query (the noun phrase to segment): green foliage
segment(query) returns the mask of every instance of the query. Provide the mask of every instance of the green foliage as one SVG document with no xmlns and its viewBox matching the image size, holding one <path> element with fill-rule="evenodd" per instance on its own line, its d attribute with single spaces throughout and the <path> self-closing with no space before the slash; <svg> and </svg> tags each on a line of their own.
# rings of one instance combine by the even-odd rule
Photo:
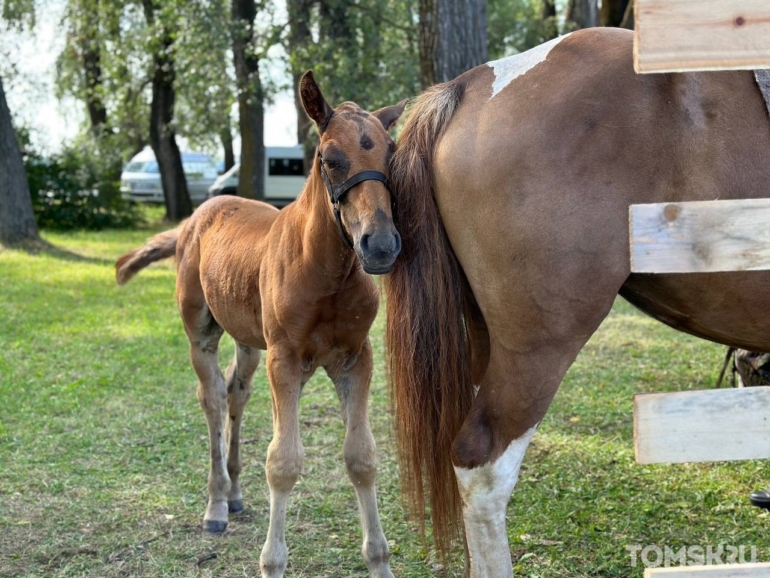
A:
<svg viewBox="0 0 770 578">
<path fill-rule="evenodd" d="M 328 101 L 334 106 L 344 101 L 351 100 L 371 111 L 420 93 L 417 0 L 327 0 L 310 10 L 310 29 L 316 32 L 306 47 L 299 47 L 289 54 L 293 70 L 313 69 Z"/>
<path fill-rule="evenodd" d="M 542 19 L 542 0 L 488 0 L 487 14 L 488 26 L 488 44 L 489 56 L 491 60 L 525 51 L 555 36 L 556 28 L 555 18 L 549 18 L 545 23 Z"/>
<path fill-rule="evenodd" d="M 0 16 L 7 22 L 18 28 L 33 27 L 35 23 L 35 17 L 36 13 L 35 0 L 0 0 Z"/>
<path fill-rule="evenodd" d="M 230 52 L 230 21 L 229 0 L 213 0 L 209 2 L 189 2 L 190 6 L 184 13 L 184 23 L 180 25 L 176 43 L 176 66 L 179 81 L 177 83 L 180 96 L 176 114 L 176 124 L 194 148 L 216 150 L 218 144 L 217 140 L 223 132 L 232 132 L 231 110 L 235 101 L 234 76 Z"/>
<path fill-rule="evenodd" d="M 105 158 L 91 149 L 76 146 L 65 147 L 62 152 L 45 158 L 25 147 L 24 159 L 35 213 L 39 228 L 60 230 L 75 229 L 99 230 L 107 228 L 121 228 L 137 226 L 142 220 L 142 215 L 137 207 L 121 199 L 119 185 L 116 175 L 120 174 L 121 161 L 118 157 Z"/>
<path fill-rule="evenodd" d="M 103 130 L 109 138 L 109 147 L 117 148 L 124 162 L 149 142 L 151 56 L 145 49 L 148 31 L 141 6 L 131 0 L 69 0 L 63 21 L 66 42 L 57 62 L 56 88 L 58 97 L 71 96 L 85 103 L 91 90 L 102 101 L 107 113 L 107 125 Z M 87 84 L 83 56 L 85 44 L 97 50 L 100 57 L 100 83 L 91 89 Z M 91 131 L 89 126 L 83 132 Z"/>
</svg>

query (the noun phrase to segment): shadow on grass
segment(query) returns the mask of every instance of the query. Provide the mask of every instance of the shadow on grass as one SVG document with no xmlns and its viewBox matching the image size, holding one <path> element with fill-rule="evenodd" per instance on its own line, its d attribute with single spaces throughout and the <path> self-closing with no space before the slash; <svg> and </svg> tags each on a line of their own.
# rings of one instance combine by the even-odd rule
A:
<svg viewBox="0 0 770 578">
<path fill-rule="evenodd" d="M 87 263 L 105 265 L 112 265 L 115 261 L 108 259 L 85 256 L 55 245 L 41 238 L 16 244 L 6 245 L 0 245 L 0 253 L 4 250 L 15 250 L 22 251 L 34 256 L 45 255 L 61 260 L 65 261 Z"/>
</svg>

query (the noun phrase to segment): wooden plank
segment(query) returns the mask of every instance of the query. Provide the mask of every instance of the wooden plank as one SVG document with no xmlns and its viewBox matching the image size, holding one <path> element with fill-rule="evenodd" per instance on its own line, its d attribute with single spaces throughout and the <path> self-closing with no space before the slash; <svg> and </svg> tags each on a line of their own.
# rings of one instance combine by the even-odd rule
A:
<svg viewBox="0 0 770 578">
<path fill-rule="evenodd" d="M 638 394 L 634 396 L 634 442 L 637 462 L 642 464 L 745 460 L 770 458 L 770 387 L 754 387 L 752 388 L 694 391 L 652 394 Z"/>
<path fill-rule="evenodd" d="M 758 563 L 756 564 L 733 564 L 717 565 L 697 566 L 669 568 L 649 568 L 645 570 L 644 578 L 757 578 L 770 578 L 770 564 L 766 563 Z"/>
<path fill-rule="evenodd" d="M 644 204 L 631 206 L 629 212 L 629 226 L 631 257 L 631 271 L 641 273 L 709 272 L 759 270 L 770 270 L 770 199 L 746 199 L 740 200 Z"/>
<path fill-rule="evenodd" d="M 708 70 L 770 68 L 770 2 L 766 0 L 636 0 L 634 58 L 635 68 L 638 73 Z"/>
</svg>

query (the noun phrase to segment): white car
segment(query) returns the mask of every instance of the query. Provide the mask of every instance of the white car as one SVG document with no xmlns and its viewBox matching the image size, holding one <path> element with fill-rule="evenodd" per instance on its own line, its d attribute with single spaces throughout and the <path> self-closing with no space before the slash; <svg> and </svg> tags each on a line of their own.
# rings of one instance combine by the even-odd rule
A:
<svg viewBox="0 0 770 578">
<path fill-rule="evenodd" d="M 266 190 L 265 201 L 277 206 L 284 206 L 294 200 L 303 189 L 306 179 L 303 169 L 304 153 L 302 146 L 291 147 L 266 147 L 266 167 L 265 182 Z M 209 190 L 209 197 L 229 194 L 233 195 L 237 194 L 240 164 L 236 164 L 229 171 L 218 177 Z"/>
<path fill-rule="evenodd" d="M 121 175 L 121 195 L 123 199 L 140 202 L 164 203 L 164 196 L 158 164 L 152 150 L 147 146 L 143 151 L 134 156 L 124 169 Z M 201 204 L 208 196 L 208 190 L 217 178 L 216 166 L 211 157 L 207 154 L 195 152 L 181 152 L 182 162 L 191 201 L 195 204 Z"/>
</svg>

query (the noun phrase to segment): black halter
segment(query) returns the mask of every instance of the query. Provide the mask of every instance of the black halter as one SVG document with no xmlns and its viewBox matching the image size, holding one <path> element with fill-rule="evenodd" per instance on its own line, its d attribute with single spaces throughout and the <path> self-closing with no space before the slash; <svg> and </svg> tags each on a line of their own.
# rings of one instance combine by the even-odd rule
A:
<svg viewBox="0 0 770 578">
<path fill-rule="evenodd" d="M 331 200 L 339 232 L 344 242 L 352 250 L 354 247 L 353 243 L 346 234 L 341 221 L 340 204 L 344 201 L 347 194 L 350 190 L 359 184 L 366 181 L 378 181 L 382 183 L 391 195 L 392 202 L 392 193 L 388 179 L 383 173 L 375 170 L 368 170 L 362 171 L 352 176 L 339 185 L 333 185 L 324 167 L 323 158 L 319 150 L 317 154 L 321 173 L 323 179 Z"/>
</svg>

